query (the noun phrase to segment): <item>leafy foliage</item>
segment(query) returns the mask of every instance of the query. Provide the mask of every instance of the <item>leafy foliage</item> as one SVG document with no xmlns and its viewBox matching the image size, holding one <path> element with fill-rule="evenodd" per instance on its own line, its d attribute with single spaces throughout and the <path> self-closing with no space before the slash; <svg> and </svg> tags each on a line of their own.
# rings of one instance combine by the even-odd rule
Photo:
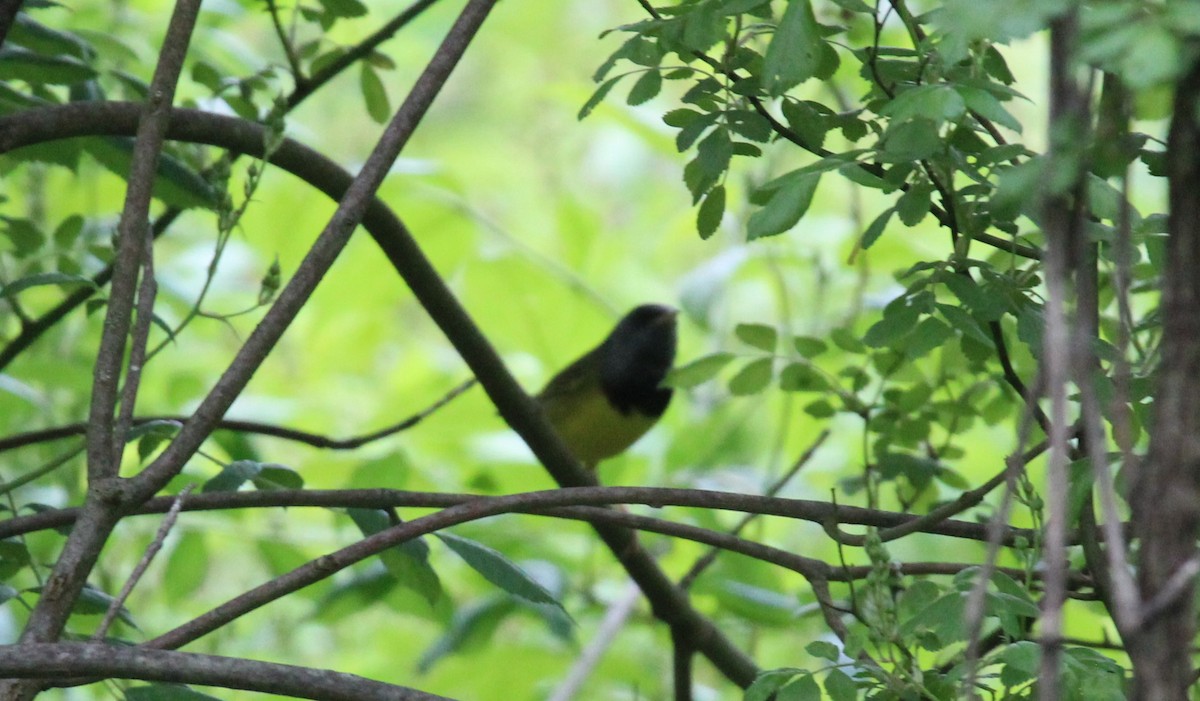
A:
<svg viewBox="0 0 1200 701">
<path fill-rule="evenodd" d="M 678 291 L 684 315 L 675 407 L 652 436 L 601 474 L 603 481 L 785 494 L 830 502 L 816 525 L 783 518 L 757 521 L 741 535 L 823 564 L 822 576 L 800 582 L 771 559 L 723 553 L 709 563 L 700 544 L 641 533 L 670 576 L 684 576 L 695 605 L 739 645 L 746 630 L 776 667 L 742 682 L 748 699 L 1031 698 L 1039 689 L 1043 648 L 1036 633 L 1046 586 L 1045 409 L 1026 400 L 1043 378 L 1048 333 L 1047 202 L 1059 200 L 1087 211 L 1080 233 L 1095 271 L 1092 388 L 1102 400 L 1104 455 L 1123 472 L 1146 453 L 1163 332 L 1157 301 L 1167 260 L 1168 213 L 1153 211 L 1167 175 L 1164 135 L 1171 90 L 1196 57 L 1198 3 L 945 0 L 913 7 L 901 0 L 685 0 L 661 6 L 614 4 L 627 23 L 601 34 L 612 55 L 596 61 L 575 22 L 594 5 L 547 3 L 517 20 L 497 16 L 493 44 L 461 68 L 381 192 L 507 360 L 532 387 L 606 331 L 612 310 Z M 438 401 L 467 371 L 376 249 L 353 243 L 235 407 L 237 422 L 212 435 L 163 496 L 200 484 L 203 499 L 228 499 L 217 514 L 185 514 L 165 541 L 147 520 L 125 519 L 72 612 L 68 634 L 87 636 L 110 606 L 118 613 L 112 641 L 167 629 L 256 587 L 403 522 L 381 499 L 427 492 L 516 493 L 548 486 L 478 391 L 443 407 Z M 544 515 L 508 516 L 397 545 L 273 604 L 211 644 L 219 654 L 289 658 L 464 697 L 543 686 L 566 674 L 576 650 L 618 605 L 626 574 L 592 544 L 590 533 Z M 98 129 L 97 135 L 34 144 L 0 154 L 0 421 L 6 518 L 54 514 L 88 495 L 79 430 L 23 444 L 29 431 L 87 417 L 93 362 L 113 273 L 116 223 L 134 142 Z M 143 381 L 121 474 L 135 474 L 164 453 L 294 273 L 333 206 L 261 162 L 199 144 L 167 142 L 153 182 L 155 298 Z M 311 143 L 354 171 L 429 51 L 419 26 L 384 44 L 406 24 L 356 0 L 324 0 L 291 8 L 242 2 L 201 19 L 176 103 L 260 125 L 268 156 L 283 148 L 285 134 Z M 0 46 L 0 117 L 28 115 L 55 105 L 147 98 L 149 74 L 139 69 L 165 19 L 157 10 L 111 24 L 107 4 L 82 3 L 77 14 L 29 2 Z M 1061 698 L 1121 698 L 1131 665 L 1109 641 L 1114 618 L 1093 552 L 1072 546 Z M 1077 72 L 1094 75 L 1094 121 L 1044 125 L 1038 37 L 1079 9 Z M 669 696 L 669 655 L 652 619 L 636 616 L 593 680 L 597 695 Z M 58 526 L 0 540 L 0 604 L 22 624 L 69 529 Z M 1067 528 L 1084 536 L 1095 523 L 1092 462 L 1073 435 Z M 344 488 L 346 503 L 320 508 L 242 509 L 249 496 L 304 498 Z M 153 542 L 168 551 L 129 601 L 115 596 L 125 575 Z M 716 511 L 667 509 L 649 515 L 713 532 L 735 527 Z M 129 699 L 210 698 L 187 687 L 158 684 L 123 689 Z M 991 518 L 1013 527 L 996 564 L 985 546 L 946 536 L 984 537 Z M 731 681 L 705 666 L 693 681 L 720 696 Z M 850 534 L 851 506 L 880 523 Z M 365 436 L 351 453 L 332 453 L 338 435 Z M 374 429 L 417 415 L 401 438 Z M 596 85 L 589 98 L 577 90 L 587 69 Z M 832 431 L 813 458 L 811 438 Z M 1082 387 L 1067 414 L 1080 415 Z"/>
</svg>

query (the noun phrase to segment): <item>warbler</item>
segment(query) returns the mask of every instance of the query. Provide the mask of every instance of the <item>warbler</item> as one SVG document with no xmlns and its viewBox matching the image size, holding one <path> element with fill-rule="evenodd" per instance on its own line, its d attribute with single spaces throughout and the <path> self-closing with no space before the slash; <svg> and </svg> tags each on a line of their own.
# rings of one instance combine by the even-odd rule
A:
<svg viewBox="0 0 1200 701">
<path fill-rule="evenodd" d="M 646 433 L 664 413 L 672 397 L 673 391 L 662 384 L 673 364 L 676 352 L 676 309 L 663 305 L 649 304 L 636 307 L 622 318 L 613 330 L 601 343 L 556 374 L 536 397 L 548 419 L 571 452 L 589 469 L 594 469 L 597 463 L 622 452 Z"/>
</svg>

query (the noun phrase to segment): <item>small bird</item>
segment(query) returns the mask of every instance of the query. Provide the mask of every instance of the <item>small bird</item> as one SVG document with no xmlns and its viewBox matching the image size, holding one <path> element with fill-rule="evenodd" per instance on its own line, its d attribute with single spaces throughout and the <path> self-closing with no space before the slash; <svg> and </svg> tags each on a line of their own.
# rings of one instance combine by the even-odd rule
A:
<svg viewBox="0 0 1200 701">
<path fill-rule="evenodd" d="M 597 463 L 622 452 L 647 432 L 662 415 L 670 402 L 673 391 L 662 383 L 673 364 L 676 351 L 676 308 L 652 304 L 636 307 L 620 320 L 612 332 L 597 346 L 573 362 L 553 377 L 536 397 L 548 419 L 571 452 L 589 469 L 594 469 Z"/>
</svg>

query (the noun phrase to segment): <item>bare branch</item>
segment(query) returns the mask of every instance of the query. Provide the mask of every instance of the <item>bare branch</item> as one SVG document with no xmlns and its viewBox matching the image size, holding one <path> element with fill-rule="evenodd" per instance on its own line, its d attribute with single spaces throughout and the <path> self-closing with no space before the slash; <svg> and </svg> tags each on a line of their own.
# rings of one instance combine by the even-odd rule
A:
<svg viewBox="0 0 1200 701">
<path fill-rule="evenodd" d="M 137 270 L 141 264 L 150 195 L 160 150 L 165 137 L 174 90 L 199 8 L 199 0 L 179 0 L 171 17 L 150 89 L 150 97 L 139 123 L 124 210 L 119 227 L 122 236 L 114 269 L 114 279 L 94 374 L 89 433 L 87 441 L 89 492 L 78 528 L 73 529 L 19 639 L 24 643 L 51 641 L 58 636 L 99 555 L 100 550 L 119 517 L 118 506 L 106 491 L 107 483 L 117 476 L 113 456 L 113 414 L 122 358 L 130 322 Z M 9 698 L 29 695 L 31 688 L 6 685 L 0 688 L 0 695 Z"/>
<path fill-rule="evenodd" d="M 476 381 L 472 378 L 457 386 L 427 407 L 397 423 L 376 431 L 346 438 L 337 438 L 261 422 L 232 419 L 221 419 L 215 428 L 220 429 L 268 436 L 293 441 L 314 447 L 335 450 L 352 450 L 412 428 L 475 385 Z M 0 452 L 84 434 L 88 425 L 84 421 L 67 425 L 12 435 L 0 440 Z M 132 419 L 131 426 L 164 421 L 183 423 L 190 417 L 183 415 L 138 416 Z"/>
<path fill-rule="evenodd" d="M 103 640 L 108 630 L 137 584 L 164 543 L 180 512 L 183 500 L 193 489 L 195 485 L 188 485 L 174 499 L 154 538 L 147 547 L 142 557 L 133 570 L 120 591 L 110 604 L 100 624 L 92 635 L 92 641 Z"/>
<path fill-rule="evenodd" d="M 134 679 L 215 686 L 326 701 L 449 701 L 444 697 L 339 672 L 226 657 L 103 644 L 66 643 L 48 644 L 43 643 L 0 647 L 0 674 L 7 678 L 54 679 L 85 676 L 92 677 Z"/>
</svg>

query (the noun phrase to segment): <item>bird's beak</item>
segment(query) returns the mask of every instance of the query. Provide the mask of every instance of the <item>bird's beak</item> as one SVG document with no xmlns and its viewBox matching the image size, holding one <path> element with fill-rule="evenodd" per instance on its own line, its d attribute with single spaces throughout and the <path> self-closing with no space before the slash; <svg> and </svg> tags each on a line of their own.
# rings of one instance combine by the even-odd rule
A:
<svg viewBox="0 0 1200 701">
<path fill-rule="evenodd" d="M 655 324 L 664 324 L 673 322 L 679 314 L 679 310 L 672 307 L 664 307 L 662 312 L 659 317 L 655 319 Z"/>
</svg>

